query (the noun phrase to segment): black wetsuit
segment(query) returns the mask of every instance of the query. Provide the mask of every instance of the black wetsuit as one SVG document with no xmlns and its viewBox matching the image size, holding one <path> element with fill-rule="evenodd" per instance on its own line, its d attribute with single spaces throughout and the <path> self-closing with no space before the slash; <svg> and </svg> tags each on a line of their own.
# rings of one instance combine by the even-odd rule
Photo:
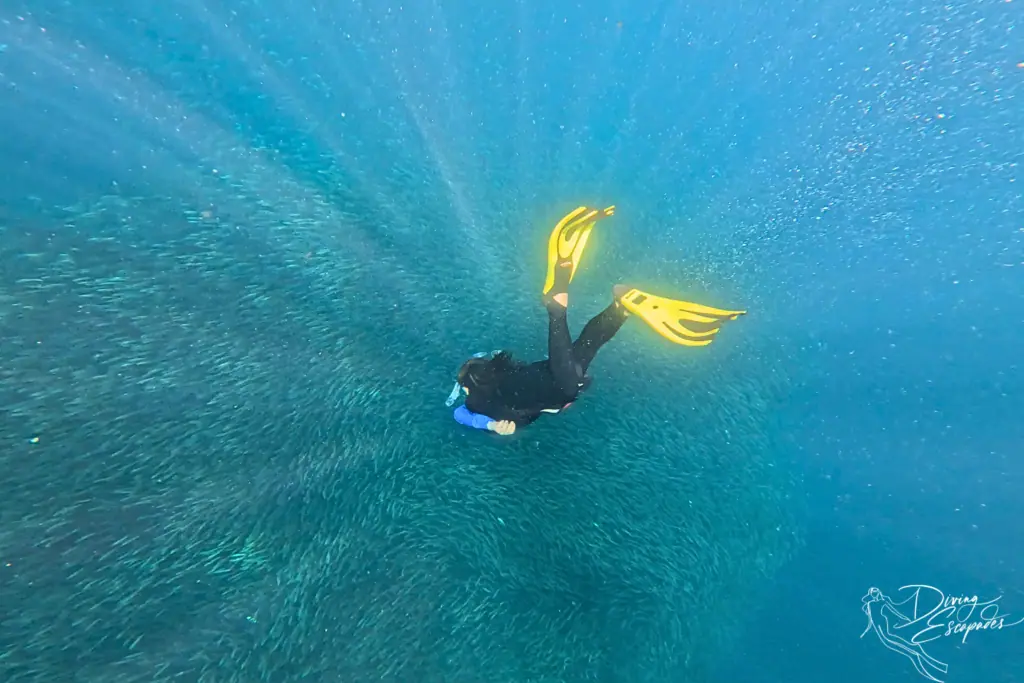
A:
<svg viewBox="0 0 1024 683">
<path fill-rule="evenodd" d="M 615 335 L 629 314 L 614 302 L 587 323 L 579 337 L 573 342 L 568 328 L 566 308 L 551 302 L 547 307 L 549 320 L 548 359 L 529 364 L 511 364 L 498 377 L 494 386 L 485 391 L 471 391 L 466 400 L 466 408 L 474 413 L 485 415 L 495 420 L 512 420 L 519 426 L 530 424 L 544 412 L 558 412 L 569 406 L 588 385 L 587 369 L 601 347 Z"/>
</svg>

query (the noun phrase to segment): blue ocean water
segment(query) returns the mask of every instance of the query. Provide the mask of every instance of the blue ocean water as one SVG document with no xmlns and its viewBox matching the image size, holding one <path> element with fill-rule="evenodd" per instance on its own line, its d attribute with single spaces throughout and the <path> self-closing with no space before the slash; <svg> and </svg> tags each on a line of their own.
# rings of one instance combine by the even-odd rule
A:
<svg viewBox="0 0 1024 683">
<path fill-rule="evenodd" d="M 719 618 L 733 632 L 699 680 L 922 680 L 910 657 L 886 648 L 869 626 L 861 601 L 872 586 L 897 600 L 902 586 L 926 583 L 949 595 L 996 599 L 1009 624 L 1024 616 L 1022 501 L 1024 274 L 1024 42 L 1021 0 L 969 2 L 592 2 L 260 2 L 74 3 L 7 1 L 0 9 L 0 197 L 6 366 L 28 368 L 31 348 L 15 341 L 28 262 L 53 248 L 84 269 L 86 263 L 130 264 L 137 250 L 157 250 L 181 230 L 132 208 L 140 196 L 174 204 L 223 248 L 225 281 L 212 293 L 153 259 L 160 297 L 140 289 L 134 310 L 174 308 L 184 296 L 245 301 L 251 285 L 276 287 L 297 307 L 268 303 L 263 321 L 277 347 L 266 352 L 245 313 L 218 312 L 240 349 L 230 374 L 240 382 L 261 363 L 309 371 L 278 386 L 281 406 L 226 402 L 221 420 L 287 420 L 329 371 L 332 343 L 319 340 L 309 365 L 295 354 L 338 328 L 359 351 L 353 360 L 396 382 L 343 391 L 346 410 L 372 421 L 381 402 L 413 427 L 394 426 L 387 440 L 434 443 L 415 429 L 459 430 L 439 405 L 463 354 L 510 344 L 535 357 L 544 353 L 541 318 L 522 314 L 536 303 L 548 225 L 577 204 L 617 204 L 616 221 L 595 237 L 577 296 L 587 314 L 616 280 L 749 312 L 713 347 L 722 363 L 750 363 L 785 378 L 783 395 L 771 400 L 772 464 L 800 483 L 790 503 L 800 547 Z M 1023 624 L 925 643 L 928 654 L 948 664 L 949 682 L 1024 679 Z M 649 336 L 615 341 L 594 392 L 636 373 L 644 380 L 629 389 L 665 406 L 681 399 L 654 379 L 669 376 L 680 354 Z M 153 378 L 174 398 L 150 415 L 216 403 L 221 369 L 190 365 L 182 349 L 221 343 L 209 336 L 159 338 L 182 372 Z M 181 598 L 198 606 L 190 618 L 211 641 L 233 643 L 215 655 L 239 668 L 260 657 L 236 643 L 272 638 L 244 631 L 257 608 L 242 604 L 228 626 L 213 583 Z M 29 307 L 49 309 L 55 325 L 38 342 L 58 348 L 48 359 L 104 358 L 105 327 L 54 331 L 76 313 L 44 279 Z M 164 674 L 130 653 L 75 679 L 76 662 L 17 658 L 8 680 L 158 680 Z M 448 680 L 681 680 L 624 658 L 617 665 L 514 678 L 483 663 L 471 674 L 457 668 Z M 20 562 L 30 562 L 28 507 L 4 508 L 0 576 L 21 611 L 31 591 L 11 577 Z M 98 206 L 119 206 L 124 238 L 73 250 L 52 217 L 83 222 Z M 629 403 L 624 395 L 610 395 L 523 436 L 542 459 L 549 443 L 588 428 L 588 411 Z M 316 478 L 261 482 L 269 467 L 238 475 L 238 491 L 274 491 L 275 501 L 312 500 Z M 335 669 L 311 670 L 284 649 L 253 668 L 273 681 L 337 680 Z M 13 408 L 1 426 L 9 467 L 27 467 L 20 443 L 48 438 Z M 97 406 L 90 378 L 68 371 L 66 388 L 35 392 L 47 410 L 70 395 Z M 92 460 L 122 453 L 83 422 L 67 428 Z M 259 496 L 251 515 L 306 535 L 305 519 L 278 514 Z M 360 301 L 344 311 L 306 293 L 312 282 Z M 654 422 L 641 428 L 646 452 L 677 447 Z M 97 614 L 76 616 L 76 629 L 133 609 L 97 600 Z M 444 629 L 418 633 L 417 657 L 458 636 Z M 85 544 L 95 519 L 64 519 L 70 545 Z M 173 467 L 229 446 L 201 436 Z M 309 336 L 289 314 L 301 304 L 322 315 Z M 249 282 L 230 269 L 230 258 L 269 265 Z M 380 670 L 366 664 L 362 680 L 438 680 Z M 302 416 L 308 433 L 331 432 L 335 414 Z M 229 509 L 211 484 L 202 514 Z M 191 673 L 197 657 L 189 650 L 166 666 Z M 24 643 L 4 641 L 20 628 L 0 629 L 0 650 L 15 653 Z M 61 500 L 55 474 L 35 494 Z M 519 656 L 528 661 L 543 646 L 524 637 Z M 138 516 L 140 530 L 163 513 L 156 504 Z M 159 611 L 163 631 L 185 639 L 171 617 Z M 269 579 L 251 604 L 274 603 Z M 408 490 L 430 489 L 438 482 L 410 476 Z M 7 386 L 9 406 L 34 388 Z M 141 324 L 125 333 L 146 341 L 154 332 Z M 299 615 L 267 632 L 298 631 Z M 37 623 L 3 608 L 7 624 Z M 132 490 L 132 481 L 115 479 L 110 492 Z M 365 559 L 376 573 L 392 556 Z M 122 432 L 148 428 L 126 418 Z M 601 622 L 594 634 L 626 627 Z M 595 594 L 617 589 L 594 580 Z M 318 601 L 336 595 L 314 586 Z M 474 575 L 471 562 L 452 573 Z"/>
</svg>

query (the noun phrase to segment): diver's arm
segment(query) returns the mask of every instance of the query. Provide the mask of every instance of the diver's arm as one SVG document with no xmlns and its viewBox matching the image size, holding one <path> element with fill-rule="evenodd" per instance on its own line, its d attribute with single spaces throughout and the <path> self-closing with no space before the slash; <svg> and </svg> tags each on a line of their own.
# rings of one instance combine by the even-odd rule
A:
<svg viewBox="0 0 1024 683">
<path fill-rule="evenodd" d="M 460 405 L 454 412 L 454 419 L 462 425 L 478 429 L 489 429 L 494 420 L 488 416 L 474 413 L 468 410 L 465 405 Z"/>
<path fill-rule="evenodd" d="M 906 624 L 911 623 L 910 618 L 906 616 L 899 610 L 895 606 L 891 599 L 887 597 L 883 597 L 881 610 L 884 615 L 886 609 L 902 624 Z"/>
</svg>

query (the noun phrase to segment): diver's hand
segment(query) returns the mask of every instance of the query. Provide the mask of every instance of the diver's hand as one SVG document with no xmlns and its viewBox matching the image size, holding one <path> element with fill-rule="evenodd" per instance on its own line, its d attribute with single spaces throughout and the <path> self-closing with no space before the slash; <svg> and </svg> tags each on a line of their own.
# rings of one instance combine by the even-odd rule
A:
<svg viewBox="0 0 1024 683">
<path fill-rule="evenodd" d="M 501 435 L 510 435 L 514 433 L 516 426 L 514 422 L 509 420 L 502 421 L 492 421 L 488 424 L 487 429 Z"/>
</svg>

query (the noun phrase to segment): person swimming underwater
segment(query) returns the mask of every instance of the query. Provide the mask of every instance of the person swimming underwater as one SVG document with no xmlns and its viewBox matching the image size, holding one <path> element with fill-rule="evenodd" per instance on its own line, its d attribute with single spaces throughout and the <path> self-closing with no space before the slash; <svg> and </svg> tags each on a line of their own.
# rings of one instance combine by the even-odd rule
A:
<svg viewBox="0 0 1024 683">
<path fill-rule="evenodd" d="M 567 321 L 568 287 L 575 275 L 591 232 L 598 221 L 614 215 L 615 206 L 600 210 L 579 206 L 557 223 L 549 238 L 548 268 L 542 295 L 549 322 L 547 359 L 527 364 L 516 360 L 507 352 L 477 353 L 460 367 L 455 384 L 446 404 L 450 407 L 460 395 L 465 395 L 465 403 L 454 410 L 454 419 L 463 425 L 504 435 L 513 434 L 517 428 L 529 425 L 545 413 L 559 413 L 573 404 L 590 383 L 588 369 L 601 347 L 612 339 L 631 314 L 636 314 L 667 340 L 686 346 L 704 346 L 710 343 L 724 321 L 737 319 L 744 311 L 728 311 L 660 297 L 620 284 L 614 286 L 612 303 L 587 323 L 575 342 L 571 338 Z"/>
</svg>

